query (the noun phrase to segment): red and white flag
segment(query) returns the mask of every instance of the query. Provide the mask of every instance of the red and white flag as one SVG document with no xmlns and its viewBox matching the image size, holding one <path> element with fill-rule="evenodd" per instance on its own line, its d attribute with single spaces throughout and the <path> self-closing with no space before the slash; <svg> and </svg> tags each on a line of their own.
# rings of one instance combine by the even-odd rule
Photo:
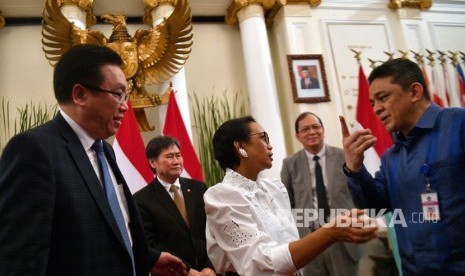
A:
<svg viewBox="0 0 465 276">
<path fill-rule="evenodd" d="M 370 173 L 374 174 L 374 172 L 378 170 L 380 165 L 380 158 L 386 149 L 388 149 L 393 143 L 392 137 L 381 122 L 374 113 L 369 97 L 369 84 L 361 65 L 359 67 L 359 91 L 357 104 L 356 119 L 359 124 L 364 128 L 368 128 L 372 130 L 373 135 L 377 137 L 377 141 L 374 146 L 374 150 L 370 149 L 365 152 L 365 161 L 364 163 Z"/>
<path fill-rule="evenodd" d="M 379 170 L 381 157 L 383 154 L 393 143 L 392 137 L 384 126 L 374 113 L 372 106 L 369 99 L 369 83 L 360 64 L 359 71 L 359 91 L 356 116 L 357 121 L 361 124 L 363 128 L 369 128 L 377 139 L 376 144 L 365 152 L 364 164 L 367 169 L 372 175 Z M 397 240 L 394 228 L 389 225 L 392 218 L 391 213 L 389 213 L 384 216 L 385 222 L 381 223 L 379 218 L 377 220 L 380 227 L 384 225 L 386 227 L 394 257 L 398 271 L 401 271 L 401 261 L 397 244 Z"/>
<path fill-rule="evenodd" d="M 184 168 L 183 172 L 181 176 L 198 180 L 203 181 L 203 174 L 201 165 L 193 147 L 193 146 L 188 134 L 183 120 L 173 91 L 171 91 L 168 103 L 165 120 L 163 131 L 163 135 L 169 135 L 175 137 L 179 141 L 181 149 L 180 150 L 184 160 Z"/>
<path fill-rule="evenodd" d="M 441 99 L 444 104 L 444 107 L 449 107 L 450 105 L 450 98 L 448 94 L 447 89 L 442 87 L 439 77 L 440 75 L 437 70 L 437 67 L 433 66 L 431 71 L 431 75 L 432 85 L 430 86 L 434 87 L 434 90 L 438 95 Z"/>
<path fill-rule="evenodd" d="M 440 93 L 437 89 L 436 83 L 437 79 L 434 74 L 434 71 L 432 71 L 432 76 L 431 81 L 424 65 L 421 65 L 420 67 L 424 77 L 430 96 L 431 101 L 432 101 L 441 107 L 445 107 L 447 102 L 446 98 L 441 97 Z"/>
<path fill-rule="evenodd" d="M 460 64 L 458 64 L 456 68 L 457 70 L 458 83 L 460 94 L 460 105 L 463 107 L 465 107 L 465 76 Z"/>
<path fill-rule="evenodd" d="M 451 87 L 451 85 L 447 65 L 442 65 L 442 75 L 444 86 L 444 90 L 448 100 L 449 100 L 449 106 L 457 106 L 458 102 L 458 97 L 457 99 L 456 95 L 452 94 L 454 90 Z"/>
<path fill-rule="evenodd" d="M 131 104 L 128 101 L 128 109 L 122 121 L 122 124 L 116 135 L 113 147 L 118 165 L 132 193 L 133 194 L 148 184 L 154 179 L 154 175 L 149 165 L 145 155 L 145 147 L 140 132 Z"/>
</svg>

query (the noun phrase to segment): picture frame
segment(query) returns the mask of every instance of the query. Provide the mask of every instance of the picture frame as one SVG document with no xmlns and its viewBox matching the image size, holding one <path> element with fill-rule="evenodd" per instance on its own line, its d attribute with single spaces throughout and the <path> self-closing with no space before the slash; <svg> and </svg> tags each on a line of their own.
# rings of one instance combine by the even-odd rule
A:
<svg viewBox="0 0 465 276">
<path fill-rule="evenodd" d="M 326 102 L 330 101 L 324 64 L 322 55 L 287 55 L 288 67 L 292 89 L 293 99 L 295 103 L 311 103 Z"/>
</svg>

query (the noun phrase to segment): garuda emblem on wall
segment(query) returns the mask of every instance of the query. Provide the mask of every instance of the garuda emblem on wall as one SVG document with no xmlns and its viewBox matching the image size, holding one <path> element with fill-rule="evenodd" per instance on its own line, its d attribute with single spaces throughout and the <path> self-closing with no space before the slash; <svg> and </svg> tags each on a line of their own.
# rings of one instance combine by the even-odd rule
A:
<svg viewBox="0 0 465 276">
<path fill-rule="evenodd" d="M 160 97 L 157 93 L 150 95 L 144 87 L 148 84 L 157 84 L 167 81 L 179 71 L 188 59 L 191 49 L 193 36 L 191 11 L 187 0 L 173 0 L 164 2 L 176 2 L 173 12 L 156 26 L 146 30 L 138 29 L 133 37 L 128 33 L 125 16 L 120 14 L 111 14 L 101 15 L 104 21 L 113 24 L 113 31 L 108 39 L 101 31 L 91 31 L 89 28 L 96 23 L 92 8 L 92 0 L 46 0 L 46 6 L 43 12 L 42 31 L 42 42 L 45 55 L 53 67 L 63 54 L 71 47 L 78 44 L 93 44 L 106 46 L 116 51 L 122 58 L 124 62 L 122 68 L 128 81 L 131 92 L 131 102 L 140 127 L 144 131 L 154 129 L 149 125 L 143 108 L 156 106 L 167 102 L 167 93 Z M 63 14 L 61 8 L 67 5 L 73 5 L 83 9 L 86 13 L 87 28 L 80 28 Z M 145 0 L 146 10 L 144 17 L 144 22 L 151 26 L 151 11 L 158 3 L 153 4 L 154 0 Z"/>
</svg>

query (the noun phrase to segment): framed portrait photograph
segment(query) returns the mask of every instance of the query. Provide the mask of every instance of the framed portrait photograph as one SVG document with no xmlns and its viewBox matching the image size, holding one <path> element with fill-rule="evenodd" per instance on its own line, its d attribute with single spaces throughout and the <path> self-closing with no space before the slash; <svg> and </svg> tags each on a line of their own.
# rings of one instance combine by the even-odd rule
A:
<svg viewBox="0 0 465 276">
<path fill-rule="evenodd" d="M 325 71 L 322 55 L 287 55 L 288 67 L 290 76 L 293 98 L 295 103 L 311 103 L 326 102 L 330 100 Z"/>
</svg>

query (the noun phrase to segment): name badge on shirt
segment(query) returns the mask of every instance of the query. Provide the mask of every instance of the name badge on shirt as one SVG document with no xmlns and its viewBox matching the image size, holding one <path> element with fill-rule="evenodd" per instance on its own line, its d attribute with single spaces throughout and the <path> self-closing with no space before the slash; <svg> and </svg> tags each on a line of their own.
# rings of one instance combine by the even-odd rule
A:
<svg viewBox="0 0 465 276">
<path fill-rule="evenodd" d="M 423 220 L 426 222 L 438 222 L 440 219 L 440 215 L 438 197 L 437 193 L 431 190 L 429 192 L 425 192 L 421 194 L 421 198 L 423 215 Z"/>
<path fill-rule="evenodd" d="M 438 195 L 432 188 L 431 190 L 431 185 L 429 179 L 430 171 L 430 167 L 425 163 L 420 170 L 422 174 L 424 174 L 426 181 L 426 186 L 425 191 L 421 194 L 421 198 L 423 217 L 423 222 L 438 222 L 440 219 L 440 215 Z"/>
</svg>

